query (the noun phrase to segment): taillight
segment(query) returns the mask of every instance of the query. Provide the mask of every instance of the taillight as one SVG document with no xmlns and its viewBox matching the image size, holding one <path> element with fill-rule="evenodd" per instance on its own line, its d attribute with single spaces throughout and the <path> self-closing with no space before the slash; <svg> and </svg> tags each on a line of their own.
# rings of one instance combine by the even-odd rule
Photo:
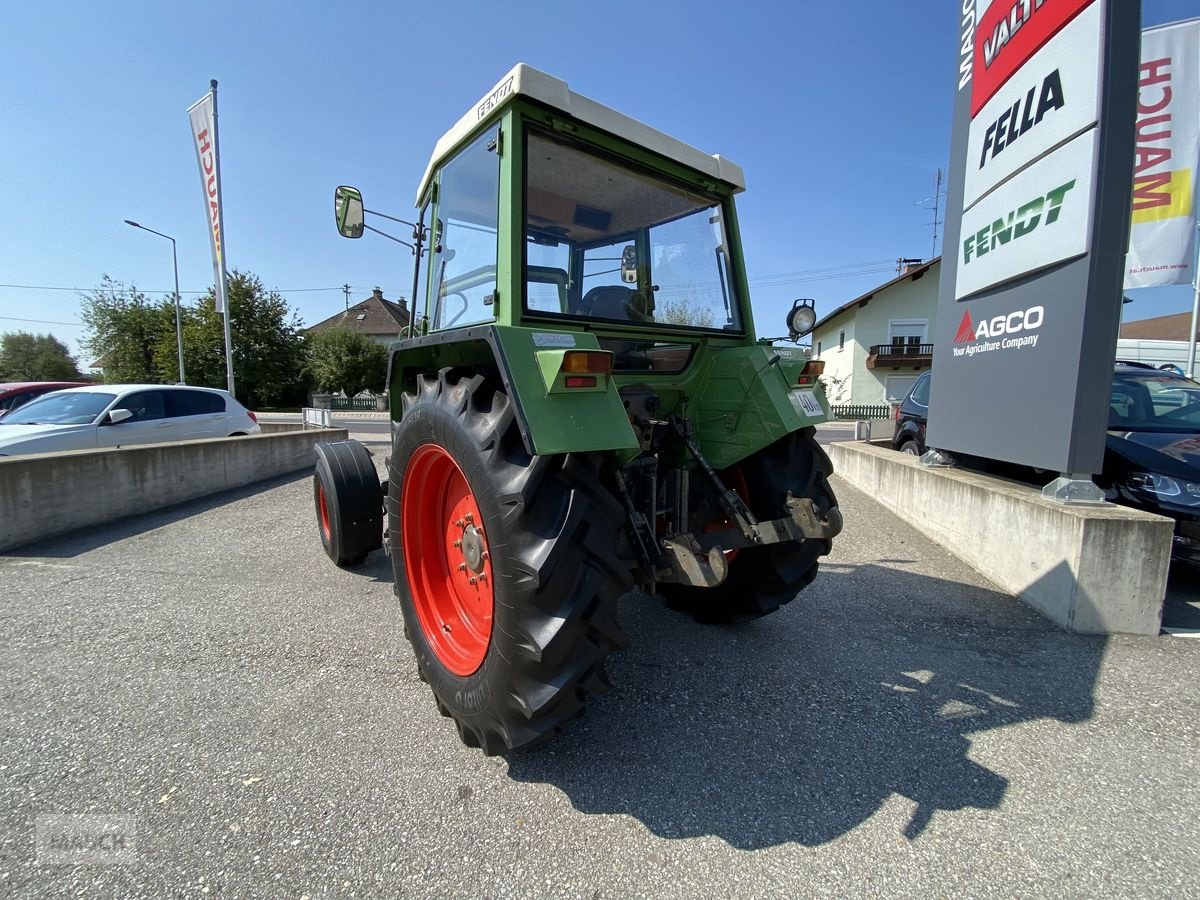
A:
<svg viewBox="0 0 1200 900">
<path fill-rule="evenodd" d="M 822 360 L 811 360 L 806 363 L 802 372 L 806 375 L 818 376 L 822 375 L 825 367 L 825 362 Z"/>
<path fill-rule="evenodd" d="M 570 388 L 597 387 L 597 377 L 594 375 L 567 375 L 564 380 L 565 387 Z"/>
<path fill-rule="evenodd" d="M 572 374 L 611 374 L 613 365 L 613 353 L 608 351 L 593 351 L 577 350 L 565 352 L 560 367 L 560 372 Z M 569 378 L 566 386 L 585 386 L 581 384 L 572 385 Z M 594 380 L 591 386 L 596 386 Z"/>
<path fill-rule="evenodd" d="M 901 416 L 901 408 L 898 403 L 894 408 L 894 422 L 899 423 Z"/>
<path fill-rule="evenodd" d="M 258 422 L 256 414 L 253 411 L 247 410 L 247 414 L 256 425 Z"/>
</svg>

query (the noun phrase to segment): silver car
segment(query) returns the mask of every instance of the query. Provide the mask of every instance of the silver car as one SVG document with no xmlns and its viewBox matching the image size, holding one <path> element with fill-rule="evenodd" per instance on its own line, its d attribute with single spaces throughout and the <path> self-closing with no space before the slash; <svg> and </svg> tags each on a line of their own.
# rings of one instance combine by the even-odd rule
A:
<svg viewBox="0 0 1200 900">
<path fill-rule="evenodd" d="M 0 456 L 117 447 L 153 443 L 254 434 L 261 431 L 255 417 L 225 390 L 193 387 L 135 384 L 131 385 L 95 385 L 52 392 L 34 400 L 0 419 Z"/>
</svg>

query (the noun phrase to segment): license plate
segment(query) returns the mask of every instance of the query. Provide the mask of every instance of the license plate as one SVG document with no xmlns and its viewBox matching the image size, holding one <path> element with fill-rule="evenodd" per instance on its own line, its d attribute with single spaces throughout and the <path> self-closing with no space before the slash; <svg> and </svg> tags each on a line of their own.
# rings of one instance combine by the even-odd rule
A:
<svg viewBox="0 0 1200 900">
<path fill-rule="evenodd" d="M 797 390 L 791 392 L 792 402 L 797 409 L 808 416 L 823 416 L 824 412 L 814 392 L 810 390 Z"/>
</svg>

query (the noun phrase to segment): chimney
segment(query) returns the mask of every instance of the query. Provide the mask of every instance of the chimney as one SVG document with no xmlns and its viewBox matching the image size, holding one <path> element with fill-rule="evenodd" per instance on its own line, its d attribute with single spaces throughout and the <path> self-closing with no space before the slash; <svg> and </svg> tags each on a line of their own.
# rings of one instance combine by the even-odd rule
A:
<svg viewBox="0 0 1200 900">
<path fill-rule="evenodd" d="M 373 292 L 372 299 L 384 300 L 381 288 L 377 286 L 373 288 Z"/>
</svg>

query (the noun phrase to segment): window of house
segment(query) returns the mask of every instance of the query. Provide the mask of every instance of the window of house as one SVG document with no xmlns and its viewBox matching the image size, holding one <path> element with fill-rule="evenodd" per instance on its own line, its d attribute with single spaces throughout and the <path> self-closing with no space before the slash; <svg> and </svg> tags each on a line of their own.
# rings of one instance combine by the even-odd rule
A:
<svg viewBox="0 0 1200 900">
<path fill-rule="evenodd" d="M 818 340 L 816 348 L 816 357 L 820 357 L 822 350 L 822 342 Z"/>
<path fill-rule="evenodd" d="M 839 350 L 844 349 L 845 339 L 845 330 L 839 332 Z"/>
<path fill-rule="evenodd" d="M 919 347 L 927 342 L 928 320 L 924 319 L 899 319 L 889 322 L 889 342 L 895 353 L 915 354 L 919 352 Z"/>
</svg>

